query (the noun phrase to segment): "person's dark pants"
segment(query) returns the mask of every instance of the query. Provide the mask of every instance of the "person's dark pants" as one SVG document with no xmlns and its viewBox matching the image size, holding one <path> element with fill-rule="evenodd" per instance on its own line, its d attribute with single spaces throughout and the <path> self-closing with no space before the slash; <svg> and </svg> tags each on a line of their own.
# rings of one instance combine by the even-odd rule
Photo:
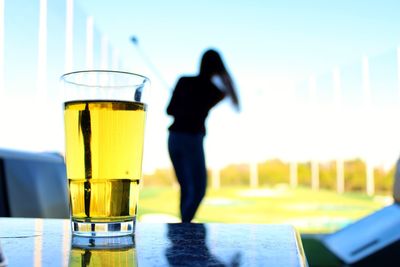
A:
<svg viewBox="0 0 400 267">
<path fill-rule="evenodd" d="M 207 176 L 203 143 L 204 134 L 190 134 L 186 133 L 170 132 L 168 142 L 168 147 L 170 156 L 181 191 L 180 200 L 180 209 L 182 220 L 182 222 L 189 222 L 193 219 L 198 208 L 206 192 Z"/>
</svg>

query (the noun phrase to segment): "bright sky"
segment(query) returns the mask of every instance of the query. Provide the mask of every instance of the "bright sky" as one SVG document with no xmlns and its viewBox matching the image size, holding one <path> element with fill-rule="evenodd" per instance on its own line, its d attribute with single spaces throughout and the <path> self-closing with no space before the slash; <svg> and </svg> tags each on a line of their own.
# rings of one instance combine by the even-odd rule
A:
<svg viewBox="0 0 400 267">
<path fill-rule="evenodd" d="M 400 18 L 398 14 L 400 2 L 396 0 L 371 1 L 367 0 L 284 0 L 278 1 L 208 0 L 204 1 L 152 0 L 141 1 L 123 0 L 74 0 L 85 11 L 78 14 L 74 30 L 81 40 L 75 46 L 82 46 L 85 30 L 84 14 L 92 16 L 97 33 L 105 34 L 111 45 L 120 54 L 124 69 L 148 75 L 152 81 L 152 98 L 148 119 L 145 169 L 170 165 L 166 148 L 167 128 L 171 121 L 164 113 L 172 88 L 180 75 L 197 73 L 201 52 L 210 46 L 220 50 L 238 87 L 242 103 L 242 112 L 238 114 L 225 102 L 211 112 L 208 122 L 208 135 L 206 139 L 207 162 L 212 166 L 221 166 L 227 163 L 276 158 L 301 160 L 316 158 L 323 160 L 338 157 L 369 156 L 378 163 L 395 161 L 398 155 L 400 127 L 393 122 L 397 120 L 399 94 L 396 50 L 400 43 Z M 15 29 L 30 27 L 24 18 L 37 13 L 38 4 L 28 1 L 6 1 L 6 62 L 21 62 L 12 66 L 7 63 L 5 80 L 8 94 L 15 94 L 14 86 L 20 78 L 21 70 L 35 69 L 33 54 L 37 52 L 35 31 L 20 35 Z M 44 138 L 48 144 L 35 143 L 14 131 L 1 139 L 15 138 L 9 142 L 10 146 L 55 149 L 60 148 L 60 138 Z M 364 109 L 362 56 L 367 56 L 372 100 L 369 111 Z M 64 53 L 60 53 L 57 43 L 63 40 L 61 32 L 59 37 L 48 37 L 48 60 L 64 61 Z M 65 14 L 63 8 L 55 8 L 56 2 L 48 0 L 49 10 L 59 10 L 49 14 L 48 32 L 57 32 L 57 23 Z M 334 109 L 335 83 L 332 78 L 335 67 L 339 70 L 341 97 L 341 108 Z M 65 64 L 48 70 L 48 76 L 53 78 L 48 87 L 53 87 Z M 84 55 L 75 54 L 75 68 L 84 68 Z M 33 136 L 42 134 L 34 131 L 38 126 L 34 119 L 26 119 Z M 19 112 L 13 121 L 23 120 L 28 112 Z M 46 112 L 46 108 L 35 108 L 35 117 Z M 134 46 L 129 40 L 134 35 L 138 40 L 138 46 Z M 28 97 L 22 98 L 21 106 L 31 101 Z M 29 77 L 37 74 L 26 70 L 23 75 Z M 10 9 L 18 10 L 22 15 L 16 17 Z M 156 72 L 147 64 L 148 60 L 156 68 Z M 48 135 L 61 136 L 57 130 Z M 18 45 L 30 48 L 17 50 Z M 46 128 L 46 122 L 41 122 L 39 126 Z"/>
<path fill-rule="evenodd" d="M 324 72 L 336 65 L 358 61 L 362 55 L 373 55 L 397 46 L 400 36 L 397 25 L 399 21 L 397 11 L 400 5 L 396 0 L 371 1 L 365 0 L 338 0 L 334 1 L 322 0 L 295 1 L 291 0 L 271 1 L 210 0 L 193 2 L 173 0 L 169 1 L 156 0 L 142 1 L 116 0 L 111 2 L 103 0 L 76 0 L 89 14 L 94 16 L 95 22 L 102 31 L 109 36 L 115 46 L 122 50 L 123 54 L 128 56 L 133 49 L 129 42 L 129 36 L 134 35 L 138 38 L 141 45 L 169 83 L 173 83 L 176 76 L 183 72 L 196 71 L 199 54 L 205 47 L 214 46 L 220 48 L 238 81 L 244 76 L 280 77 L 295 76 L 303 78 L 308 76 L 311 72 Z"/>
<path fill-rule="evenodd" d="M 323 159 L 339 156 L 370 155 L 377 162 L 396 159 L 400 143 L 396 140 L 400 129 L 392 123 L 385 124 L 382 120 L 391 121 L 398 112 L 392 100 L 397 98 L 396 49 L 399 44 L 400 34 L 398 13 L 400 2 L 395 0 L 374 1 L 356 0 L 256 1 L 225 0 L 189 1 L 170 0 L 130 1 L 118 0 L 112 1 L 78 0 L 82 7 L 94 18 L 95 22 L 121 52 L 134 70 L 137 50 L 129 41 L 130 36 L 137 36 L 141 49 L 163 77 L 168 87 L 172 89 L 178 75 L 196 73 L 201 52 L 208 47 L 216 47 L 222 52 L 226 62 L 238 86 L 242 100 L 243 110 L 242 114 L 235 114 L 228 105 L 221 105 L 212 112 L 208 121 L 208 136 L 206 141 L 209 163 L 214 165 L 273 157 L 300 159 L 316 157 Z M 365 116 L 367 111 L 351 108 L 363 98 L 362 87 L 362 56 L 370 57 L 371 85 L 375 103 L 380 99 L 391 99 L 393 105 L 375 105 L 371 116 Z M 339 66 L 341 77 L 343 114 L 326 106 L 324 101 L 334 101 L 332 70 Z M 148 127 L 149 137 L 164 151 L 165 147 L 164 131 L 170 120 L 161 120 L 162 127 Z M 159 112 L 163 112 L 169 96 L 156 73 L 147 73 L 153 80 L 153 94 L 162 94 Z M 310 107 L 308 78 L 315 74 L 316 105 Z M 374 86 L 388 79 L 379 73 L 393 74 L 386 90 Z M 298 81 L 304 81 L 306 89 L 298 85 Z M 376 119 L 371 127 L 368 117 Z M 147 72 L 138 66 L 137 70 Z M 293 94 L 292 84 L 296 84 Z M 376 133 L 370 128 L 378 128 Z"/>
</svg>

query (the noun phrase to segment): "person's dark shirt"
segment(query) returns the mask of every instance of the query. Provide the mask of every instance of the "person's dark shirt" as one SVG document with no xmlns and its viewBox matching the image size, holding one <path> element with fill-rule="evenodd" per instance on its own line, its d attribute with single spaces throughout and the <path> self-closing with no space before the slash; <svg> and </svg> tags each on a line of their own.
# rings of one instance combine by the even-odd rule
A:
<svg viewBox="0 0 400 267">
<path fill-rule="evenodd" d="M 220 101 L 224 98 L 225 94 L 220 90 L 209 80 L 198 76 L 192 77 L 184 77 L 180 78 L 175 88 L 170 102 L 167 108 L 167 114 L 174 116 L 174 121 L 169 128 L 170 131 L 189 133 L 206 133 L 205 122 L 210 109 L 216 105 Z"/>
</svg>

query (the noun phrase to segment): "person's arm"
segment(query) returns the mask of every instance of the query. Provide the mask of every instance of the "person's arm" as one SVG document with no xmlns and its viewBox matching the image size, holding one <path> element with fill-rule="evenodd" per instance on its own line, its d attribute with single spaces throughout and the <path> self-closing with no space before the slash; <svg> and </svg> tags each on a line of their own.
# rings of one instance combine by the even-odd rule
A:
<svg viewBox="0 0 400 267">
<path fill-rule="evenodd" d="M 240 111 L 240 107 L 238 95 L 237 95 L 235 87 L 231 78 L 228 73 L 225 74 L 220 76 L 224 85 L 226 92 L 226 94 L 230 97 L 233 104 L 237 111 Z"/>
</svg>

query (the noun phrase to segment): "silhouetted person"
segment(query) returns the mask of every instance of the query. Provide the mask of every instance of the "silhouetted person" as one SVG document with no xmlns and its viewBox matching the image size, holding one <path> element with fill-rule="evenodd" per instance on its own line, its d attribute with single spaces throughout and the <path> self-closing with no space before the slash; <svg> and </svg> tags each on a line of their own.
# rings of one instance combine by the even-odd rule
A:
<svg viewBox="0 0 400 267">
<path fill-rule="evenodd" d="M 207 176 L 205 157 L 203 145 L 203 140 L 206 133 L 205 124 L 206 119 L 210 110 L 226 96 L 230 97 L 235 108 L 239 111 L 239 101 L 231 77 L 227 71 L 221 58 L 218 52 L 214 50 L 207 50 L 203 55 L 201 61 L 199 74 L 196 76 L 186 77 L 182 77 L 178 80 L 166 112 L 175 118 L 169 129 L 168 147 L 170 156 L 180 188 L 180 209 L 182 222 L 191 222 L 206 192 Z"/>
</svg>

